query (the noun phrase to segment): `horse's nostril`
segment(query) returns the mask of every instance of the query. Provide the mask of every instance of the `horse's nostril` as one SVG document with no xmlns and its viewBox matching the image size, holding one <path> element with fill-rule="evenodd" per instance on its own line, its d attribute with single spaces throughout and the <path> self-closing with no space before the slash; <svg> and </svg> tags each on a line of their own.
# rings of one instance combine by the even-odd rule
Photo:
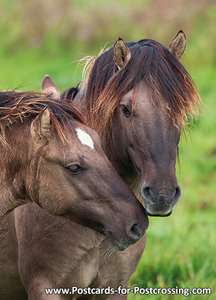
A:
<svg viewBox="0 0 216 300">
<path fill-rule="evenodd" d="M 131 228 L 131 232 L 135 235 L 139 235 L 139 230 L 137 224 L 134 224 Z"/>
<path fill-rule="evenodd" d="M 175 194 L 174 199 L 177 200 L 180 198 L 181 194 L 181 189 L 179 185 L 176 189 L 176 190 Z"/>
<path fill-rule="evenodd" d="M 151 203 L 153 202 L 153 198 L 154 198 L 151 191 L 150 187 L 144 187 L 142 190 L 142 195 L 144 199 Z"/>
<path fill-rule="evenodd" d="M 149 187 L 145 187 L 143 190 L 144 194 L 149 195 L 150 195 L 150 188 Z"/>
<path fill-rule="evenodd" d="M 142 191 L 145 197 L 148 198 L 150 197 L 150 188 L 148 187 L 143 188 L 143 191 Z"/>
<path fill-rule="evenodd" d="M 143 235 L 142 231 L 139 225 L 140 224 L 133 224 L 129 230 L 128 233 L 128 237 L 129 237 L 135 242 L 139 240 Z"/>
</svg>

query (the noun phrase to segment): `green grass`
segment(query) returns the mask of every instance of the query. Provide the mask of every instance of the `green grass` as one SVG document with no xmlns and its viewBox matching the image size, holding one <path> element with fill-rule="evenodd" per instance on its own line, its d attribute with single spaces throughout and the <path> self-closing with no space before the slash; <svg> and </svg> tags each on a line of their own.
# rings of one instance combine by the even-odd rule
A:
<svg viewBox="0 0 216 300">
<path fill-rule="evenodd" d="M 0 63 L 1 67 L 0 78 L 0 90 L 13 89 L 18 87 L 22 90 L 40 90 L 42 79 L 48 73 L 58 85 L 58 86 L 62 91 L 73 84 L 76 85 L 81 81 L 81 65 L 79 68 L 77 60 L 82 57 L 82 53 L 69 52 L 59 49 L 55 52 L 47 50 L 29 48 L 10 55 L 0 54 Z"/>
</svg>

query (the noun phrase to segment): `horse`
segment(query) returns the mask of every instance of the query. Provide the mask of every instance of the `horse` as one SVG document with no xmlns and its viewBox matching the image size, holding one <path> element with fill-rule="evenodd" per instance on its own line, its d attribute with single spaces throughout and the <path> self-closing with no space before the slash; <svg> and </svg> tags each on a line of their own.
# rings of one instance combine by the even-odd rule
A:
<svg viewBox="0 0 216 300">
<path fill-rule="evenodd" d="M 130 186 L 135 193 L 140 188 L 142 200 L 147 214 L 151 216 L 169 216 L 181 195 L 181 190 L 175 174 L 175 167 L 181 131 L 185 132 L 185 126 L 189 124 L 200 109 L 200 99 L 194 82 L 180 61 L 186 46 L 186 36 L 181 29 L 167 47 L 153 40 L 149 39 L 126 43 L 120 38 L 116 42 L 113 47 L 88 62 L 90 69 L 87 79 L 77 88 L 70 88 L 61 95 L 62 99 L 71 103 L 86 116 L 88 126 L 95 129 L 101 136 L 103 148 L 112 164 L 120 175 Z M 141 240 L 135 245 L 130 247 L 124 251 L 110 256 L 109 263 L 104 264 L 91 286 L 103 287 L 110 286 L 118 287 L 119 285 L 127 287 L 129 279 L 136 267 L 144 250 L 145 243 Z M 127 295 L 93 296 L 89 295 L 79 299 L 126 299 Z M 112 263 L 118 264 L 114 273 Z"/>
<path fill-rule="evenodd" d="M 119 37 L 114 46 L 97 57 L 90 60 L 90 68 L 88 78 L 77 88 L 70 88 L 63 93 L 61 97 L 68 99 L 86 116 L 88 126 L 95 129 L 101 136 L 103 148 L 112 164 L 120 175 L 130 186 L 136 194 L 139 189 L 146 212 L 149 216 L 169 216 L 181 195 L 181 189 L 176 177 L 175 167 L 179 141 L 181 132 L 197 112 L 200 106 L 200 100 L 194 82 L 180 61 L 186 46 L 186 37 L 183 31 L 179 31 L 167 48 L 152 39 L 144 39 L 137 42 L 126 43 Z"/>
<path fill-rule="evenodd" d="M 43 288 L 52 283 L 49 278 L 56 278 L 57 264 L 64 264 L 64 255 L 71 251 L 74 275 L 75 279 L 85 283 L 95 274 L 91 271 L 100 263 L 100 253 L 108 251 L 108 254 L 125 249 L 142 238 L 148 226 L 148 219 L 142 206 L 126 184 L 119 176 L 110 163 L 101 148 L 99 136 L 91 129 L 86 126 L 80 114 L 73 108 L 57 100 L 59 93 L 50 77 L 46 76 L 42 84 L 42 97 L 32 92 L 17 92 L 13 91 L 0 93 L 1 105 L 3 112 L 1 111 L 2 128 L 4 128 L 4 146 L 3 150 L 5 166 L 4 178 L 9 187 L 13 187 L 13 195 L 17 195 L 18 199 L 34 200 L 35 204 L 27 204 L 17 208 L 1 220 L 0 229 L 1 254 L 0 261 L 0 299 L 25 299 L 26 295 L 19 278 L 18 267 L 22 281 L 28 292 L 28 299 L 46 299 Z M 65 244 L 65 252 L 62 257 L 55 256 L 59 250 L 63 250 L 61 240 L 65 241 L 65 233 L 68 234 L 69 242 Z M 89 275 L 84 268 L 87 261 L 89 265 Z M 63 271 L 59 278 L 59 283 L 66 275 Z M 47 262 L 49 267 L 42 266 L 44 258 Z M 29 263 L 32 270 L 26 269 Z M 44 122 L 44 116 L 49 119 Z"/>
<path fill-rule="evenodd" d="M 34 202 L 52 214 L 71 218 L 81 224 L 90 226 L 94 229 L 105 233 L 107 215 L 129 209 L 134 217 L 134 222 L 130 217 L 131 228 L 127 228 L 128 233 L 133 231 L 135 235 L 142 231 L 144 222 L 141 220 L 144 215 L 142 206 L 127 186 L 116 173 L 106 157 L 100 146 L 100 139 L 94 131 L 86 127 L 82 116 L 72 107 L 59 101 L 54 101 L 49 97 L 40 97 L 31 92 L 24 92 L 9 91 L 0 93 L 0 115 L 1 141 L 0 145 L 1 188 L 1 201 L 0 206 L 1 216 L 6 214 L 17 206 L 29 202 Z M 55 87 L 52 83 L 50 77 L 46 75 L 42 85 L 46 94 L 51 82 L 50 95 Z M 125 204 L 121 208 L 117 198 Z M 119 228 L 123 223 L 119 226 L 119 219 L 114 227 Z"/>
</svg>

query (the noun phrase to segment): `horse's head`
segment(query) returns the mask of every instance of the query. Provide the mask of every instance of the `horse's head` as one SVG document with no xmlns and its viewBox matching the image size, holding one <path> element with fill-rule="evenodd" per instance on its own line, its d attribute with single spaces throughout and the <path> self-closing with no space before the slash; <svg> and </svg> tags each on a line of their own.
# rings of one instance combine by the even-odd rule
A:
<svg viewBox="0 0 216 300">
<path fill-rule="evenodd" d="M 80 224 L 91 228 L 105 235 L 117 249 L 122 250 L 142 237 L 148 225 L 148 219 L 142 206 L 131 191 L 127 185 L 120 177 L 114 169 L 104 153 L 102 149 L 100 139 L 97 133 L 80 122 L 80 120 L 72 118 L 70 110 L 66 111 L 65 103 L 59 102 L 59 109 L 56 113 L 61 121 L 58 125 L 59 133 L 52 129 L 51 123 L 54 121 L 50 118 L 49 107 L 36 119 L 32 123 L 31 130 L 34 147 L 39 154 L 37 155 L 38 167 L 30 171 L 35 173 L 34 182 L 34 189 L 32 193 L 33 197 L 37 203 L 55 215 L 60 215 L 70 219 Z M 58 98 L 58 90 L 50 78 L 46 76 L 42 85 L 42 94 L 51 95 L 52 99 Z M 58 100 L 53 100 L 53 105 L 58 106 Z M 60 139 L 60 132 L 63 134 Z"/>
<path fill-rule="evenodd" d="M 177 151 L 180 135 L 180 130 L 173 122 L 161 98 L 154 98 L 154 104 L 143 80 L 136 88 L 136 104 L 133 109 L 133 105 L 134 89 L 131 90 L 123 96 L 115 113 L 116 116 L 113 122 L 113 136 L 116 141 L 115 145 L 117 150 L 124 152 L 124 163 L 129 173 L 133 174 L 132 167 L 133 166 L 141 179 L 141 195 L 146 211 L 151 215 L 169 215 L 173 207 L 181 196 L 181 190 L 176 177 L 175 168 Z"/>
<path fill-rule="evenodd" d="M 184 51 L 186 42 L 184 34 L 181 30 L 167 48 L 152 40 L 143 40 L 126 44 L 120 39 L 115 43 L 114 48 L 107 51 L 96 59 L 91 69 L 88 81 L 88 88 L 85 96 L 88 100 L 89 114 L 93 112 L 93 116 L 89 115 L 90 122 L 104 137 L 105 148 L 113 164 L 124 179 L 130 184 L 137 173 L 141 179 L 141 194 L 146 211 L 150 215 L 166 216 L 171 214 L 173 207 L 180 198 L 181 190 L 176 177 L 175 170 L 176 159 L 181 127 L 183 126 L 185 117 L 191 115 L 198 102 L 198 96 L 193 82 L 190 76 L 179 61 Z"/>
</svg>

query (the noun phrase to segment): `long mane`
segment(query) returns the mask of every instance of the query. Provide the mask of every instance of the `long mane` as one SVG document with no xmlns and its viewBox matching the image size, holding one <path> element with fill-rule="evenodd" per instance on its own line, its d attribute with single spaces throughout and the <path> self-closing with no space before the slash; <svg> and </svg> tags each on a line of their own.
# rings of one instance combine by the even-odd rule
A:
<svg viewBox="0 0 216 300">
<path fill-rule="evenodd" d="M 152 101 L 154 102 L 155 96 L 159 96 L 164 102 L 171 117 L 174 123 L 182 127 L 190 120 L 200 107 L 200 101 L 199 96 L 196 90 L 196 86 L 191 77 L 179 61 L 169 50 L 159 43 L 153 40 L 145 39 L 138 42 L 132 42 L 126 43 L 131 52 L 131 58 L 126 66 L 119 71 L 113 60 L 113 48 L 111 48 L 95 59 L 91 65 L 87 83 L 87 89 L 85 95 L 87 106 L 87 117 L 88 121 L 92 127 L 102 134 L 107 128 L 111 127 L 113 114 L 122 96 L 135 87 L 143 80 L 147 87 Z M 134 108 L 136 103 L 136 98 L 134 95 L 133 100 Z"/>
<path fill-rule="evenodd" d="M 54 129 L 57 133 L 61 140 L 65 140 L 65 130 L 68 130 L 67 125 L 71 121 L 85 123 L 84 119 L 80 113 L 74 108 L 70 105 L 65 102 L 60 101 L 51 99 L 51 98 L 42 96 L 40 93 L 34 92 L 4 91 L 6 92 L 0 92 L 0 122 L 1 134 L 3 134 L 4 128 L 12 125 L 13 124 L 23 123 L 27 120 L 35 118 L 39 115 L 47 108 L 49 109 L 51 120 L 51 124 Z"/>
</svg>

